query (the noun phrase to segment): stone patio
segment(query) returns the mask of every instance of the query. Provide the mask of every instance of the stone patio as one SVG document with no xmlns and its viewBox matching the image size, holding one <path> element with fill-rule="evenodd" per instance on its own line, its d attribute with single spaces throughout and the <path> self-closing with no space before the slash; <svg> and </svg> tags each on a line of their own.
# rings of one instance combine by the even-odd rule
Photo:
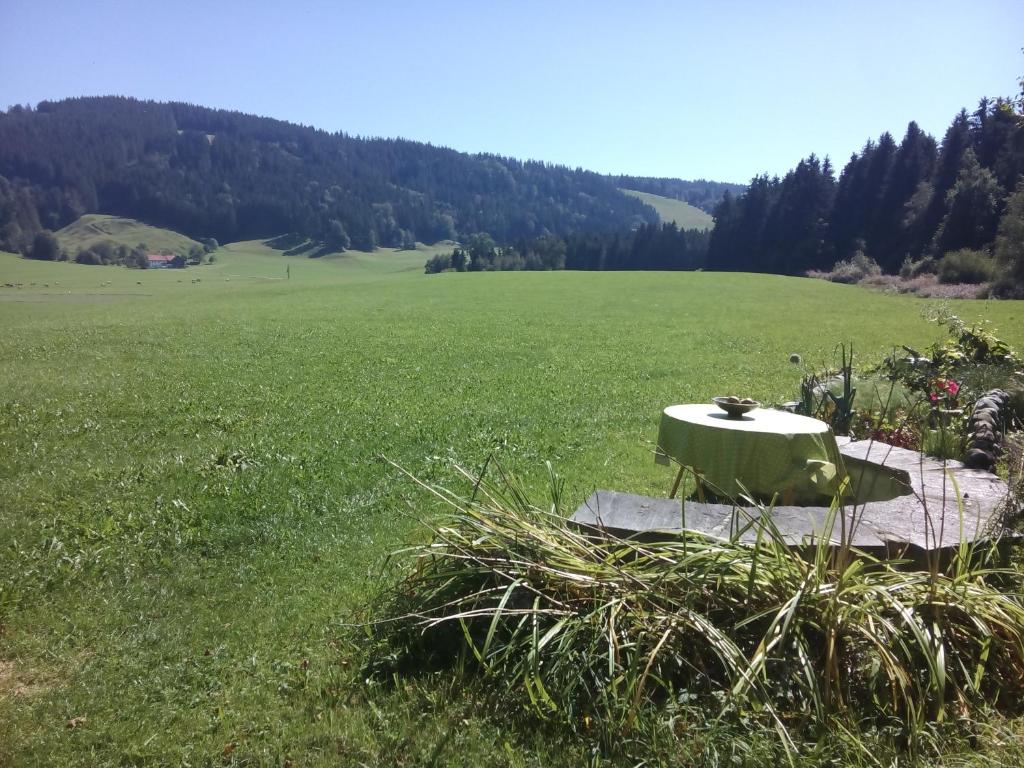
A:
<svg viewBox="0 0 1024 768">
<path fill-rule="evenodd" d="M 987 539 L 1006 514 L 1020 511 L 1009 508 L 1007 483 L 989 472 L 965 468 L 961 462 L 938 460 L 912 451 L 870 441 L 853 441 L 843 437 L 836 439 L 859 498 L 847 502 L 828 533 L 824 530 L 828 513 L 827 507 L 778 506 L 771 510 L 772 519 L 786 541 L 793 546 L 812 544 L 826 535 L 834 545 L 841 542 L 846 525 L 846 538 L 853 546 L 879 556 L 891 557 L 956 547 L 962 540 L 969 542 Z M 675 499 L 649 497 L 599 489 L 573 513 L 570 521 L 584 528 L 599 528 L 618 536 L 649 538 L 666 536 L 685 528 L 720 537 L 728 537 L 748 524 L 759 514 L 758 509 Z M 753 543 L 758 533 L 749 527 L 739 535 L 741 541 Z"/>
</svg>

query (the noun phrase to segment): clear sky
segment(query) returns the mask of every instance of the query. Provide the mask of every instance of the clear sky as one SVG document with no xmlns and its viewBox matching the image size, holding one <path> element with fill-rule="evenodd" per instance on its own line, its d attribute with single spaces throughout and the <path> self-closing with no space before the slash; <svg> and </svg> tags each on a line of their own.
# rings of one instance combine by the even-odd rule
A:
<svg viewBox="0 0 1024 768">
<path fill-rule="evenodd" d="M 959 108 L 974 109 L 980 96 L 1015 96 L 1024 67 L 1024 0 L 810 2 L 754 0 L 709 2 L 476 0 L 465 2 L 430 0 L 171 2 L 87 0 L 0 0 L 0 107 L 85 95 L 116 94 L 234 109 L 362 136 L 400 136 L 469 151 L 484 151 L 608 172 L 745 182 L 760 172 L 781 174 L 810 152 L 830 156 L 839 168 L 868 139 L 888 129 L 899 140 L 911 119 L 939 138 Z"/>
</svg>

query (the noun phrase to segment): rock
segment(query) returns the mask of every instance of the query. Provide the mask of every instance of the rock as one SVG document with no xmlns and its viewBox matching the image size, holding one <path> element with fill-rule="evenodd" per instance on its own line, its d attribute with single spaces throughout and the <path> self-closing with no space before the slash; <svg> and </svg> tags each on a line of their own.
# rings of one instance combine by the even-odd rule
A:
<svg viewBox="0 0 1024 768">
<path fill-rule="evenodd" d="M 986 451 L 975 448 L 969 448 L 964 457 L 964 465 L 968 468 L 989 470 L 995 463 L 994 457 L 990 456 Z"/>
<path fill-rule="evenodd" d="M 869 440 L 854 441 L 842 436 L 836 440 L 848 469 L 855 465 L 863 467 L 872 464 L 893 478 L 905 474 L 907 490 L 895 496 L 836 510 L 825 507 L 774 506 L 768 514 L 783 541 L 804 548 L 812 535 L 815 542 L 827 537 L 835 547 L 845 534 L 850 545 L 879 557 L 905 557 L 909 552 L 942 550 L 953 556 L 962 542 L 983 541 L 999 518 L 1008 489 L 1005 482 L 987 472 L 991 458 L 980 450 L 969 458 L 978 464 L 967 470 L 958 462 L 944 462 L 910 450 L 880 445 Z M 576 510 L 571 524 L 596 535 L 635 536 L 641 540 L 664 539 L 683 527 L 723 539 L 735 532 L 739 541 L 755 545 L 759 535 L 756 524 L 747 526 L 746 520 L 756 521 L 762 514 L 761 509 L 685 500 L 652 498 L 611 491 L 596 491 Z M 956 499 L 949 477 L 954 477 L 962 498 Z"/>
<path fill-rule="evenodd" d="M 968 444 L 963 463 L 969 468 L 991 470 L 1001 452 L 1001 429 L 1006 421 L 1006 409 L 1010 399 L 1006 391 L 994 388 L 977 400 L 968 421 Z"/>
</svg>

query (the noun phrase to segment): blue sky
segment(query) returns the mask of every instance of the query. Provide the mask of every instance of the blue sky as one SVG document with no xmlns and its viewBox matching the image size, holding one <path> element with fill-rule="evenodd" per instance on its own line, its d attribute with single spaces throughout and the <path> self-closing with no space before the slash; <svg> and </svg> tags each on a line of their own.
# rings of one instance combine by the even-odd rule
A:
<svg viewBox="0 0 1024 768">
<path fill-rule="evenodd" d="M 899 139 L 912 118 L 938 138 L 960 107 L 974 108 L 981 96 L 1016 95 L 1024 68 L 1024 1 L 1000 0 L 965 2 L 595 2 L 486 2 L 370 2 L 107 2 L 103 0 L 0 0 L 5 39 L 0 47 L 0 107 L 82 95 L 117 94 L 230 108 L 363 136 L 400 136 L 469 151 L 486 151 L 610 172 L 747 182 L 755 173 L 783 173 L 809 152 L 830 156 L 839 168 L 869 138 L 889 130 Z"/>
</svg>

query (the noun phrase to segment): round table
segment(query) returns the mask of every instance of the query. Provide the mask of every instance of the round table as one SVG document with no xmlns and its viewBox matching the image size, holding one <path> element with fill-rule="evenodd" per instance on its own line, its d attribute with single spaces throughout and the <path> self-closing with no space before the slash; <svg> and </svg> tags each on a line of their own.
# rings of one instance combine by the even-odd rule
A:
<svg viewBox="0 0 1024 768">
<path fill-rule="evenodd" d="M 835 495 L 846 473 L 834 436 L 827 424 L 819 420 L 783 411 L 758 408 L 738 418 L 730 417 L 713 404 L 672 405 L 665 409 L 660 423 L 656 461 L 665 465 L 675 460 L 681 467 L 676 486 L 684 467 L 693 469 L 702 484 L 720 498 L 738 499 L 747 493 L 759 499 L 770 500 L 777 494 L 787 504 L 820 502 Z"/>
</svg>

